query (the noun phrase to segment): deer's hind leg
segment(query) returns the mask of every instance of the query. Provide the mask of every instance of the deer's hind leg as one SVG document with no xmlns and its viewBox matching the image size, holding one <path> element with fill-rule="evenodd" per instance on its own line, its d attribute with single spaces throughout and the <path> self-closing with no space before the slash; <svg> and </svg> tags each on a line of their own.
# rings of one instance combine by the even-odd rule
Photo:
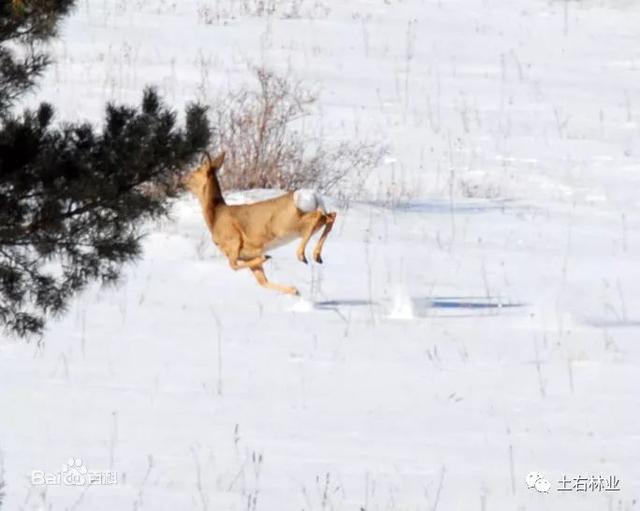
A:
<svg viewBox="0 0 640 511">
<path fill-rule="evenodd" d="M 264 272 L 262 265 L 252 266 L 251 270 L 259 284 L 263 287 L 281 292 L 287 294 L 296 295 L 300 295 L 299 291 L 295 287 L 291 286 L 287 286 L 274 283 L 268 281 Z"/>
<path fill-rule="evenodd" d="M 302 239 L 297 250 L 297 258 L 302 262 L 306 264 L 308 263 L 305 253 L 306 246 L 312 236 L 323 224 L 325 220 L 325 215 L 320 209 L 306 214 L 301 218 L 302 228 Z"/>
<path fill-rule="evenodd" d="M 328 236 L 332 229 L 336 216 L 336 212 L 332 212 L 324 215 L 325 216 L 324 223 L 325 226 L 323 231 L 314 248 L 313 253 L 314 260 L 318 263 L 322 264 L 323 260 L 321 256 L 321 252 L 324 244 Z"/>
</svg>

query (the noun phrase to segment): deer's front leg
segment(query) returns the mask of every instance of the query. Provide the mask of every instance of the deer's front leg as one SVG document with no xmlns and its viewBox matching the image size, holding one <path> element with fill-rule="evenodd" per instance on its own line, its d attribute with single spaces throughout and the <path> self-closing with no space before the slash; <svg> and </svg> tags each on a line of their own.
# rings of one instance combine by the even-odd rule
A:
<svg viewBox="0 0 640 511">
<path fill-rule="evenodd" d="M 247 260 L 239 260 L 242 242 L 239 232 L 238 235 L 227 239 L 227 240 L 219 246 L 223 252 L 227 257 L 231 268 L 236 271 L 245 268 L 252 268 L 260 265 L 269 259 L 269 256 L 261 255 L 255 257 Z"/>
<path fill-rule="evenodd" d="M 238 270 L 246 268 L 253 268 L 257 266 L 261 265 L 265 262 L 270 258 L 268 255 L 264 255 L 248 260 L 237 260 L 233 261 L 229 260 L 231 268 L 237 271 Z"/>
<path fill-rule="evenodd" d="M 324 214 L 319 209 L 303 216 L 301 220 L 302 226 L 302 239 L 297 250 L 297 258 L 302 262 L 306 264 L 308 263 L 305 253 L 306 245 L 311 237 L 321 226 L 324 220 Z"/>
<path fill-rule="evenodd" d="M 261 286 L 266 288 L 275 290 L 286 294 L 297 295 L 301 294 L 296 288 L 292 286 L 286 286 L 269 282 L 267 279 L 263 269 L 261 265 L 251 267 L 251 271 L 252 271 L 257 281 Z"/>
</svg>

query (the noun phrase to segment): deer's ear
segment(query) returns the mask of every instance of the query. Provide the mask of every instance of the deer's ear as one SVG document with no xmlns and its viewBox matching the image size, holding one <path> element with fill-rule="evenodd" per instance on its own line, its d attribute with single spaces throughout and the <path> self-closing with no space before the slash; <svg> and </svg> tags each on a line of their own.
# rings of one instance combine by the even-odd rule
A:
<svg viewBox="0 0 640 511">
<path fill-rule="evenodd" d="M 212 160 L 210 155 L 209 152 L 205 151 L 202 156 L 201 159 L 201 164 L 209 163 L 210 165 L 212 162 Z"/>
<path fill-rule="evenodd" d="M 216 169 L 217 170 L 221 168 L 224 162 L 225 157 L 225 153 L 223 150 L 214 160 L 210 161 L 210 166 Z"/>
</svg>

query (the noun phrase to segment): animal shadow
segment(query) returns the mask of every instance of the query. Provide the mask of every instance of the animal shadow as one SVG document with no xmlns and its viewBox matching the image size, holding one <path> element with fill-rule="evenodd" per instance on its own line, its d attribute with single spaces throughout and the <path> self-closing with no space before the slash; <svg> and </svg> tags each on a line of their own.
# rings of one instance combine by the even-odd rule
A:
<svg viewBox="0 0 640 511">
<path fill-rule="evenodd" d="M 413 306 L 415 316 L 422 317 L 438 315 L 449 315 L 458 317 L 463 316 L 475 316 L 495 314 L 524 307 L 526 304 L 518 302 L 513 302 L 507 299 L 502 298 L 482 297 L 473 297 L 467 296 L 463 297 L 453 296 L 432 296 L 430 297 L 419 297 L 411 299 Z"/>
</svg>

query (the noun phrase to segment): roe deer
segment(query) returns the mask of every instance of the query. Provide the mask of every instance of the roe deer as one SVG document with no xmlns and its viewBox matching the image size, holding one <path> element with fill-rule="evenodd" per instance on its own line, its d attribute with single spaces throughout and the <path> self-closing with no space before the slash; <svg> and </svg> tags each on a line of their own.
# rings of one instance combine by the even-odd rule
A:
<svg viewBox="0 0 640 511">
<path fill-rule="evenodd" d="M 268 281 L 263 270 L 263 264 L 270 256 L 264 254 L 265 250 L 288 243 L 298 238 L 302 238 L 297 250 L 297 257 L 302 262 L 307 263 L 305 248 L 311 237 L 324 225 L 324 229 L 313 251 L 313 257 L 316 262 L 323 263 L 321 253 L 324 243 L 332 228 L 336 217 L 336 212 L 326 212 L 319 196 L 313 190 L 301 190 L 290 192 L 275 198 L 250 204 L 236 205 L 227 205 L 223 197 L 217 175 L 224 162 L 225 153 L 223 152 L 214 159 L 206 152 L 203 158 L 201 164 L 185 178 L 186 187 L 199 199 L 207 225 L 213 241 L 226 256 L 232 269 L 249 268 L 261 286 L 288 294 L 299 295 L 298 291 L 295 287 L 276 284 Z"/>
</svg>

